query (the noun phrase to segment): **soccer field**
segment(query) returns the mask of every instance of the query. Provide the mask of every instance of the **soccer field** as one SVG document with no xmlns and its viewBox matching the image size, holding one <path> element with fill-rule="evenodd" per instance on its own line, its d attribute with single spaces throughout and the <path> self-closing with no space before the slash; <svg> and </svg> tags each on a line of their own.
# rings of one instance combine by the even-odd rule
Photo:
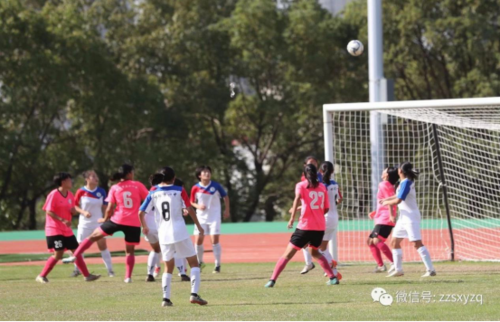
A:
<svg viewBox="0 0 500 322">
<path fill-rule="evenodd" d="M 425 280 L 420 278 L 424 270 L 423 264 L 405 264 L 405 277 L 389 279 L 383 274 L 372 274 L 373 265 L 340 266 L 340 270 L 344 277 L 339 286 L 327 286 L 319 265 L 306 275 L 299 275 L 302 263 L 292 262 L 287 267 L 273 289 L 263 288 L 273 269 L 274 263 L 240 264 L 225 264 L 220 275 L 212 274 L 208 265 L 203 273 L 200 295 L 210 303 L 203 307 L 189 303 L 189 283 L 181 282 L 175 276 L 172 288 L 173 307 L 161 307 L 161 282 L 145 283 L 145 264 L 136 265 L 133 284 L 123 284 L 124 265 L 116 264 L 117 278 L 104 277 L 94 283 L 85 283 L 82 278 L 68 278 L 72 269 L 71 265 L 57 265 L 49 276 L 50 284 L 36 284 L 35 279 L 40 270 L 40 266 L 0 266 L 0 320 L 7 320 L 397 320 L 497 320 L 500 315 L 500 269 L 498 263 L 446 262 L 435 264 L 438 276 Z M 371 291 L 378 286 L 393 296 L 394 301 L 391 306 L 384 306 L 371 298 Z M 90 265 L 90 270 L 100 274 L 105 274 L 103 265 Z M 472 294 L 482 296 L 482 305 L 477 296 L 470 302 Z M 465 303 L 465 295 L 469 302 Z"/>
</svg>

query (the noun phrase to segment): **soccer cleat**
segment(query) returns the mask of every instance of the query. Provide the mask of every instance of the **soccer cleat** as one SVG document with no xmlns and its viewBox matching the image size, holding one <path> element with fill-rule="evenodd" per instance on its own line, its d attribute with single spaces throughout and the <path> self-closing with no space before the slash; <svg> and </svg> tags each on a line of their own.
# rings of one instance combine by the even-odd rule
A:
<svg viewBox="0 0 500 322">
<path fill-rule="evenodd" d="M 387 270 L 386 266 L 384 265 L 382 266 L 377 266 L 374 271 L 374 273 L 379 273 L 386 272 Z"/>
<path fill-rule="evenodd" d="M 94 281 L 100 278 L 102 276 L 100 275 L 89 274 L 86 278 L 85 276 L 85 281 L 88 282 Z"/>
<path fill-rule="evenodd" d="M 146 282 L 155 282 L 155 277 L 154 279 L 153 275 L 148 275 L 146 279 Z"/>
<path fill-rule="evenodd" d="M 154 276 L 155 278 L 159 276 L 161 268 L 159 267 L 155 267 L 153 274 L 153 278 Z"/>
<path fill-rule="evenodd" d="M 108 271 L 108 277 L 115 277 L 115 275 L 114 271 L 110 270 L 112 271 Z"/>
<path fill-rule="evenodd" d="M 220 273 L 220 266 L 216 266 L 214 269 L 213 273 L 216 274 Z"/>
<path fill-rule="evenodd" d="M 190 298 L 190 303 L 195 304 L 204 305 L 208 304 L 208 302 L 204 300 L 198 295 L 194 296 L 195 295 L 191 295 Z"/>
<path fill-rule="evenodd" d="M 74 263 L 74 262 L 76 258 L 73 256 L 72 256 L 62 259 L 62 263 L 65 264 Z"/>
<path fill-rule="evenodd" d="M 162 303 L 162 307 L 168 307 L 173 306 L 173 303 L 168 299 L 163 299 Z"/>
<path fill-rule="evenodd" d="M 181 282 L 190 282 L 190 277 L 185 274 L 182 274 L 181 277 Z"/>
<path fill-rule="evenodd" d="M 420 277 L 432 277 L 437 275 L 435 271 L 434 270 L 432 271 L 428 271 L 423 275 Z"/>
<path fill-rule="evenodd" d="M 330 279 L 325 283 L 328 285 L 336 285 L 340 284 L 338 279 L 335 277 Z"/>
<path fill-rule="evenodd" d="M 339 272 L 338 271 L 336 277 L 338 281 L 342 280 L 342 274 Z"/>
<path fill-rule="evenodd" d="M 402 276 L 405 274 L 403 273 L 405 272 L 401 271 L 394 270 L 393 272 L 386 276 L 387 277 L 397 277 Z"/>
<path fill-rule="evenodd" d="M 123 281 L 126 283 L 132 283 L 132 279 L 131 278 L 127 278 Z"/>
<path fill-rule="evenodd" d="M 71 277 L 77 277 L 82 274 L 81 273 L 79 270 L 74 270 L 70 276 Z"/>
<path fill-rule="evenodd" d="M 276 282 L 274 280 L 270 280 L 265 284 L 265 288 L 273 288 Z"/>
<path fill-rule="evenodd" d="M 206 264 L 204 262 L 200 262 L 199 264 L 200 272 L 206 267 Z"/>
<path fill-rule="evenodd" d="M 44 284 L 49 283 L 49 281 L 46 277 L 38 276 L 36 278 L 36 282 L 38 282 Z"/>
<path fill-rule="evenodd" d="M 389 274 L 396 270 L 395 266 L 393 265 L 395 264 L 391 264 L 391 266 L 388 271 Z"/>
<path fill-rule="evenodd" d="M 305 265 L 303 269 L 300 273 L 301 274 L 305 274 L 309 272 L 310 271 L 315 268 L 315 267 L 314 263 L 311 263 L 311 265 Z"/>
</svg>

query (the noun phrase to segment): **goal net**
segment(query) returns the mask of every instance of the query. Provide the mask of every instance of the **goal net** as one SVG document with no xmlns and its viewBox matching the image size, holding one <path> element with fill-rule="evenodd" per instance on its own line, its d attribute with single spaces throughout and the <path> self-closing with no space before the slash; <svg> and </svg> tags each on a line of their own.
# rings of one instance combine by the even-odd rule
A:
<svg viewBox="0 0 500 322">
<path fill-rule="evenodd" d="M 375 224 L 367 216 L 374 208 L 376 193 L 373 188 L 374 177 L 380 182 L 381 169 L 387 166 L 396 166 L 408 160 L 422 173 L 415 182 L 419 208 L 422 215 L 422 240 L 429 250 L 433 260 L 450 260 L 453 247 L 455 260 L 500 260 L 500 98 L 465 99 L 324 105 L 325 133 L 325 156 L 335 164 L 335 177 L 345 200 L 339 205 L 339 231 L 336 251 L 340 262 L 353 261 L 374 261 L 366 244 L 367 237 Z M 403 241 L 404 260 L 421 261 L 418 253 L 409 245 L 408 241 Z M 380 125 L 376 126 L 378 137 L 373 141 L 373 123 L 370 129 L 370 114 L 375 115 L 380 119 Z M 450 229 L 455 242 L 452 246 Z M 448 208 L 445 203 L 445 191 L 448 201 Z M 448 213 L 452 229 L 448 226 Z M 378 153 L 377 161 L 371 158 Z"/>
</svg>

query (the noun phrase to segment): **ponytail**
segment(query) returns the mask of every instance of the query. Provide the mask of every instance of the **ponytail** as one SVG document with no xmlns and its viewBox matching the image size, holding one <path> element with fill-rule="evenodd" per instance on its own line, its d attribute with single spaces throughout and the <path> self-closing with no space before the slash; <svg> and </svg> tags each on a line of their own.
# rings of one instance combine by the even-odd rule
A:
<svg viewBox="0 0 500 322">
<path fill-rule="evenodd" d="M 112 181 L 119 181 L 125 179 L 127 175 L 131 173 L 134 169 L 134 168 L 132 165 L 128 164 L 123 164 L 116 173 L 113 174 L 110 179 Z"/>
<path fill-rule="evenodd" d="M 416 177 L 417 179 L 420 173 L 418 170 L 414 169 L 413 170 L 413 165 L 409 162 L 403 162 L 400 167 L 401 171 L 405 176 L 407 178 L 412 181 L 415 181 Z"/>
<path fill-rule="evenodd" d="M 307 188 L 316 188 L 319 184 L 319 182 L 317 176 L 317 171 L 316 167 L 312 164 L 309 164 L 304 167 L 304 175 L 308 182 L 308 184 Z"/>
<path fill-rule="evenodd" d="M 331 176 L 333 174 L 334 170 L 333 164 L 331 162 L 327 161 L 326 161 L 322 163 L 320 168 L 323 174 L 323 183 L 328 184 L 326 185 L 330 184 Z"/>
</svg>

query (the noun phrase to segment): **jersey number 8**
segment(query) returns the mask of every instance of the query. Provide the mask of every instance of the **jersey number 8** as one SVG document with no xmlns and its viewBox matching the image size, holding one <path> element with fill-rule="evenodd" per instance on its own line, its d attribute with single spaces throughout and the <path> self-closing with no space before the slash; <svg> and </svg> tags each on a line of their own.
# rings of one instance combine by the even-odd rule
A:
<svg viewBox="0 0 500 322">
<path fill-rule="evenodd" d="M 161 204 L 162 216 L 165 221 L 169 221 L 170 219 L 170 206 L 169 202 L 164 202 Z"/>
</svg>

